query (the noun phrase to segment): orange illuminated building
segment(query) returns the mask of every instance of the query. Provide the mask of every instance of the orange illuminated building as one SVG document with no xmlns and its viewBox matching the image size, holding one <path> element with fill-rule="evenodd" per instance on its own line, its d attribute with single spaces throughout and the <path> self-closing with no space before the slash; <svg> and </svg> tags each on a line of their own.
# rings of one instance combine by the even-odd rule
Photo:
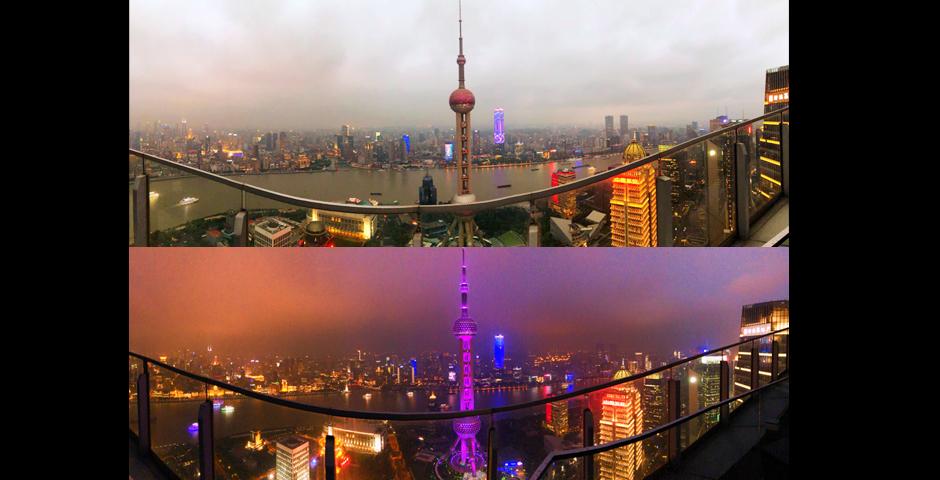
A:
<svg viewBox="0 0 940 480">
<path fill-rule="evenodd" d="M 603 395 L 598 443 L 606 443 L 640 434 L 643 430 L 643 416 L 640 391 L 633 385 L 629 383 L 612 387 Z M 644 461 L 643 441 L 634 443 L 598 454 L 599 474 L 598 478 L 602 480 L 632 480 L 641 476 L 636 473 Z M 613 380 L 626 378 L 629 374 L 623 366 L 614 375 Z"/>
<path fill-rule="evenodd" d="M 552 196 L 552 210 L 564 218 L 569 219 L 573 218 L 577 210 L 576 197 L 577 191 L 571 191 Z M 551 173 L 551 186 L 553 187 L 570 183 L 576 179 L 576 174 L 571 168 L 565 168 Z"/>
<path fill-rule="evenodd" d="M 646 164 L 612 178 L 613 187 L 610 203 L 611 233 L 611 245 L 617 247 L 657 247 L 656 214 L 656 172 L 653 164 Z M 623 152 L 623 163 L 628 164 L 639 160 L 646 156 L 645 152 L 634 138 Z"/>
</svg>

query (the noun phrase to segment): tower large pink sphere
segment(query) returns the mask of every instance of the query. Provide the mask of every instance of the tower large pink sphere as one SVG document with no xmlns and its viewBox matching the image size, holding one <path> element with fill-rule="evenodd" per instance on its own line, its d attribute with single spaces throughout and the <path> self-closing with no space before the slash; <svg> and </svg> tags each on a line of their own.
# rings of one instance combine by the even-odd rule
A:
<svg viewBox="0 0 940 480">
<path fill-rule="evenodd" d="M 465 88 L 458 88 L 452 92 L 449 98 L 449 103 L 452 110 L 458 113 L 469 113 L 475 107 L 475 98 L 472 92 Z"/>
</svg>

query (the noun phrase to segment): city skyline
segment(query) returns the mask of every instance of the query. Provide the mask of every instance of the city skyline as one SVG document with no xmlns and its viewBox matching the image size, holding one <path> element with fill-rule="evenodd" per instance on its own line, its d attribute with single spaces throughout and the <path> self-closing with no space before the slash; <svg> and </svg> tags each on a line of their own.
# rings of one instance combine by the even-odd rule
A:
<svg viewBox="0 0 940 480">
<path fill-rule="evenodd" d="M 130 10 L 130 123 L 188 119 L 192 125 L 210 124 L 224 128 L 319 129 L 346 123 L 357 125 L 449 125 L 449 115 L 438 107 L 452 87 L 456 2 L 414 2 L 380 10 L 365 2 L 276 3 L 204 2 L 156 7 L 133 1 Z M 788 3 L 760 4 L 732 2 L 701 4 L 681 2 L 645 9 L 643 5 L 607 2 L 586 7 L 559 2 L 516 2 L 505 4 L 481 0 L 464 4 L 468 59 L 475 67 L 467 73 L 481 111 L 507 110 L 507 129 L 551 125 L 601 125 L 603 116 L 627 114 L 636 124 L 679 125 L 714 117 L 718 113 L 749 118 L 760 114 L 764 70 L 788 63 Z"/>
<path fill-rule="evenodd" d="M 130 348 L 134 351 L 155 353 L 178 348 L 204 349 L 207 344 L 231 353 L 344 354 L 351 348 L 403 352 L 454 350 L 449 326 L 459 311 L 459 299 L 452 286 L 460 282 L 451 265 L 460 261 L 456 248 L 432 251 L 396 250 L 391 252 L 335 249 L 326 254 L 282 249 L 233 253 L 226 249 L 132 250 L 130 254 Z M 610 250 L 579 249 L 559 256 L 546 251 L 524 249 L 474 250 L 467 251 L 468 263 L 474 264 L 474 315 L 481 323 L 476 351 L 491 352 L 493 335 L 505 334 L 510 352 L 543 351 L 542 344 L 557 349 L 592 348 L 597 342 L 614 343 L 626 350 L 663 351 L 684 347 L 714 347 L 737 340 L 741 305 L 788 298 L 788 249 L 684 249 L 654 256 L 640 249 Z M 571 328 L 573 318 L 579 328 Z"/>
</svg>

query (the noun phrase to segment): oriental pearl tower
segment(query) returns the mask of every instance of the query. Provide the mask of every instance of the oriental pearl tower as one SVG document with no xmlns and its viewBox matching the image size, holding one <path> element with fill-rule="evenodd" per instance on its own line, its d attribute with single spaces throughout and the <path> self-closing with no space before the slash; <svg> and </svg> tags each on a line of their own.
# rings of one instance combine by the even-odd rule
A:
<svg viewBox="0 0 940 480">
<path fill-rule="evenodd" d="M 456 136 L 457 166 L 459 177 L 459 183 L 456 195 L 453 200 L 453 204 L 463 204 L 475 202 L 475 197 L 470 190 L 471 119 L 470 113 L 475 105 L 475 98 L 472 92 L 465 88 L 464 66 L 466 61 L 463 51 L 462 26 L 462 14 L 460 2 L 458 3 L 459 45 L 459 53 L 457 57 L 459 86 L 451 93 L 449 99 L 449 105 L 456 115 Z M 457 235 L 457 246 L 473 246 L 473 237 L 475 226 L 472 213 L 458 214 L 454 224 Z"/>
<path fill-rule="evenodd" d="M 460 345 L 459 405 L 461 411 L 474 410 L 474 400 L 471 340 L 477 333 L 477 323 L 469 316 L 467 303 L 469 290 L 466 275 L 465 252 L 462 248 L 461 253 L 462 258 L 460 291 L 461 297 L 461 310 L 460 317 L 454 321 L 452 332 L 459 339 Z M 483 469 L 484 459 L 476 438 L 481 426 L 480 416 L 474 416 L 454 419 L 453 428 L 458 437 L 452 449 L 450 464 L 455 470 L 464 474 L 464 478 L 477 478 L 484 475 Z"/>
</svg>

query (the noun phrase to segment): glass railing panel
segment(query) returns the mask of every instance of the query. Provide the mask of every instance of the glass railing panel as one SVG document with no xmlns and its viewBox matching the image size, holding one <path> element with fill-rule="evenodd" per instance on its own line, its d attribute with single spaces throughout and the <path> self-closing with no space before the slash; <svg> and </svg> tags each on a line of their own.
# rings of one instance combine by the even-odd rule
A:
<svg viewBox="0 0 940 480">
<path fill-rule="evenodd" d="M 710 237 L 710 206 L 712 212 L 719 212 L 718 206 L 723 196 L 717 188 L 709 188 L 708 182 L 710 175 L 714 183 L 720 176 L 719 148 L 711 142 L 699 142 L 672 154 L 659 161 L 660 174 L 671 179 L 672 228 L 674 233 L 673 246 L 703 247 L 709 245 Z M 716 155 L 708 155 L 713 150 Z"/>
<path fill-rule="evenodd" d="M 782 157 L 781 150 L 782 130 L 781 115 L 775 115 L 763 121 L 754 122 L 747 127 L 743 127 L 739 135 L 741 141 L 746 141 L 747 155 L 747 170 L 749 174 L 749 221 L 753 223 L 782 193 Z"/>
<path fill-rule="evenodd" d="M 529 209 L 529 204 L 526 202 L 477 212 L 473 217 L 473 221 L 476 227 L 474 234 L 474 245 L 497 247 L 527 247 L 529 227 L 531 220 Z M 451 229 L 452 244 L 454 244 L 459 230 L 460 217 L 458 215 L 455 225 Z"/>
<path fill-rule="evenodd" d="M 735 154 L 736 135 L 733 131 L 711 138 L 705 142 L 706 155 L 705 168 L 705 193 L 706 229 L 708 240 L 708 246 L 717 247 L 729 240 L 734 234 L 736 229 Z"/>
<path fill-rule="evenodd" d="M 233 243 L 231 226 L 234 213 L 242 206 L 242 193 L 239 189 L 204 178 L 186 173 L 181 170 L 151 161 L 146 162 L 150 173 L 150 246 L 224 246 Z"/>
<path fill-rule="evenodd" d="M 540 246 L 612 246 L 611 216 L 613 187 L 613 178 L 592 183 L 587 186 L 550 196 L 539 200 L 535 203 L 538 214 L 538 221 L 540 232 Z M 584 169 L 576 169 L 569 165 L 556 167 L 552 174 L 552 186 L 558 186 L 599 172 L 593 164 L 583 162 Z M 616 209 L 617 214 L 622 214 L 623 209 Z M 620 166 L 619 161 L 609 166 Z M 598 162 L 603 166 L 605 162 Z M 589 171 L 585 168 L 594 169 Z"/>
<path fill-rule="evenodd" d="M 381 466 L 385 469 L 382 475 L 365 476 L 357 478 L 463 478 L 464 474 L 476 471 L 485 473 L 487 466 L 488 431 L 493 420 L 488 416 L 455 419 L 424 421 L 395 421 L 387 422 L 385 433 L 383 450 L 380 455 L 384 458 L 377 466 Z M 461 445 L 459 441 L 458 430 L 469 433 L 467 437 L 475 439 L 476 444 L 468 443 L 467 457 L 463 457 Z M 452 409 L 460 408 L 455 395 L 443 393 L 440 398 L 448 399 L 446 403 Z M 497 424 L 497 448 L 504 433 Z M 498 461 L 504 461 L 498 452 Z M 420 402 L 426 398 L 422 393 Z"/>
<path fill-rule="evenodd" d="M 129 376 L 128 380 L 129 394 L 129 427 L 135 434 L 139 434 L 138 421 L 138 396 L 137 381 L 139 376 L 142 372 L 142 362 L 135 357 L 129 355 Z"/>
<path fill-rule="evenodd" d="M 683 396 L 683 407 L 682 416 L 691 415 L 696 415 L 684 424 L 681 445 L 684 450 L 696 442 L 706 432 L 718 424 L 721 409 L 715 408 L 698 415 L 697 412 L 720 403 L 721 369 L 721 361 L 725 358 L 721 353 L 701 357 L 685 364 L 685 368 L 679 368 L 680 392 Z"/>
<path fill-rule="evenodd" d="M 171 470 L 182 479 L 194 479 L 198 477 L 198 418 L 199 406 L 205 399 L 205 384 L 155 366 L 150 365 L 150 385 L 151 389 L 150 408 L 150 416 L 152 452 Z"/>
<path fill-rule="evenodd" d="M 281 406 L 221 389 L 208 392 L 213 400 L 215 472 L 218 478 L 275 478 L 280 476 L 277 472 L 280 466 L 283 475 L 292 456 L 303 458 L 311 478 L 324 478 L 325 437 L 329 424 L 341 429 L 345 425 L 342 421 L 318 414 Z M 341 436 L 337 430 L 337 468 L 340 474 L 337 478 L 376 478 L 369 476 L 350 476 L 350 472 L 363 471 L 368 464 L 343 443 Z M 243 378 L 244 388 L 253 388 L 268 394 L 304 403 L 313 400 L 306 393 L 290 391 L 292 386 Z M 285 447 L 291 447 L 292 453 L 286 455 L 283 451 Z"/>
</svg>

